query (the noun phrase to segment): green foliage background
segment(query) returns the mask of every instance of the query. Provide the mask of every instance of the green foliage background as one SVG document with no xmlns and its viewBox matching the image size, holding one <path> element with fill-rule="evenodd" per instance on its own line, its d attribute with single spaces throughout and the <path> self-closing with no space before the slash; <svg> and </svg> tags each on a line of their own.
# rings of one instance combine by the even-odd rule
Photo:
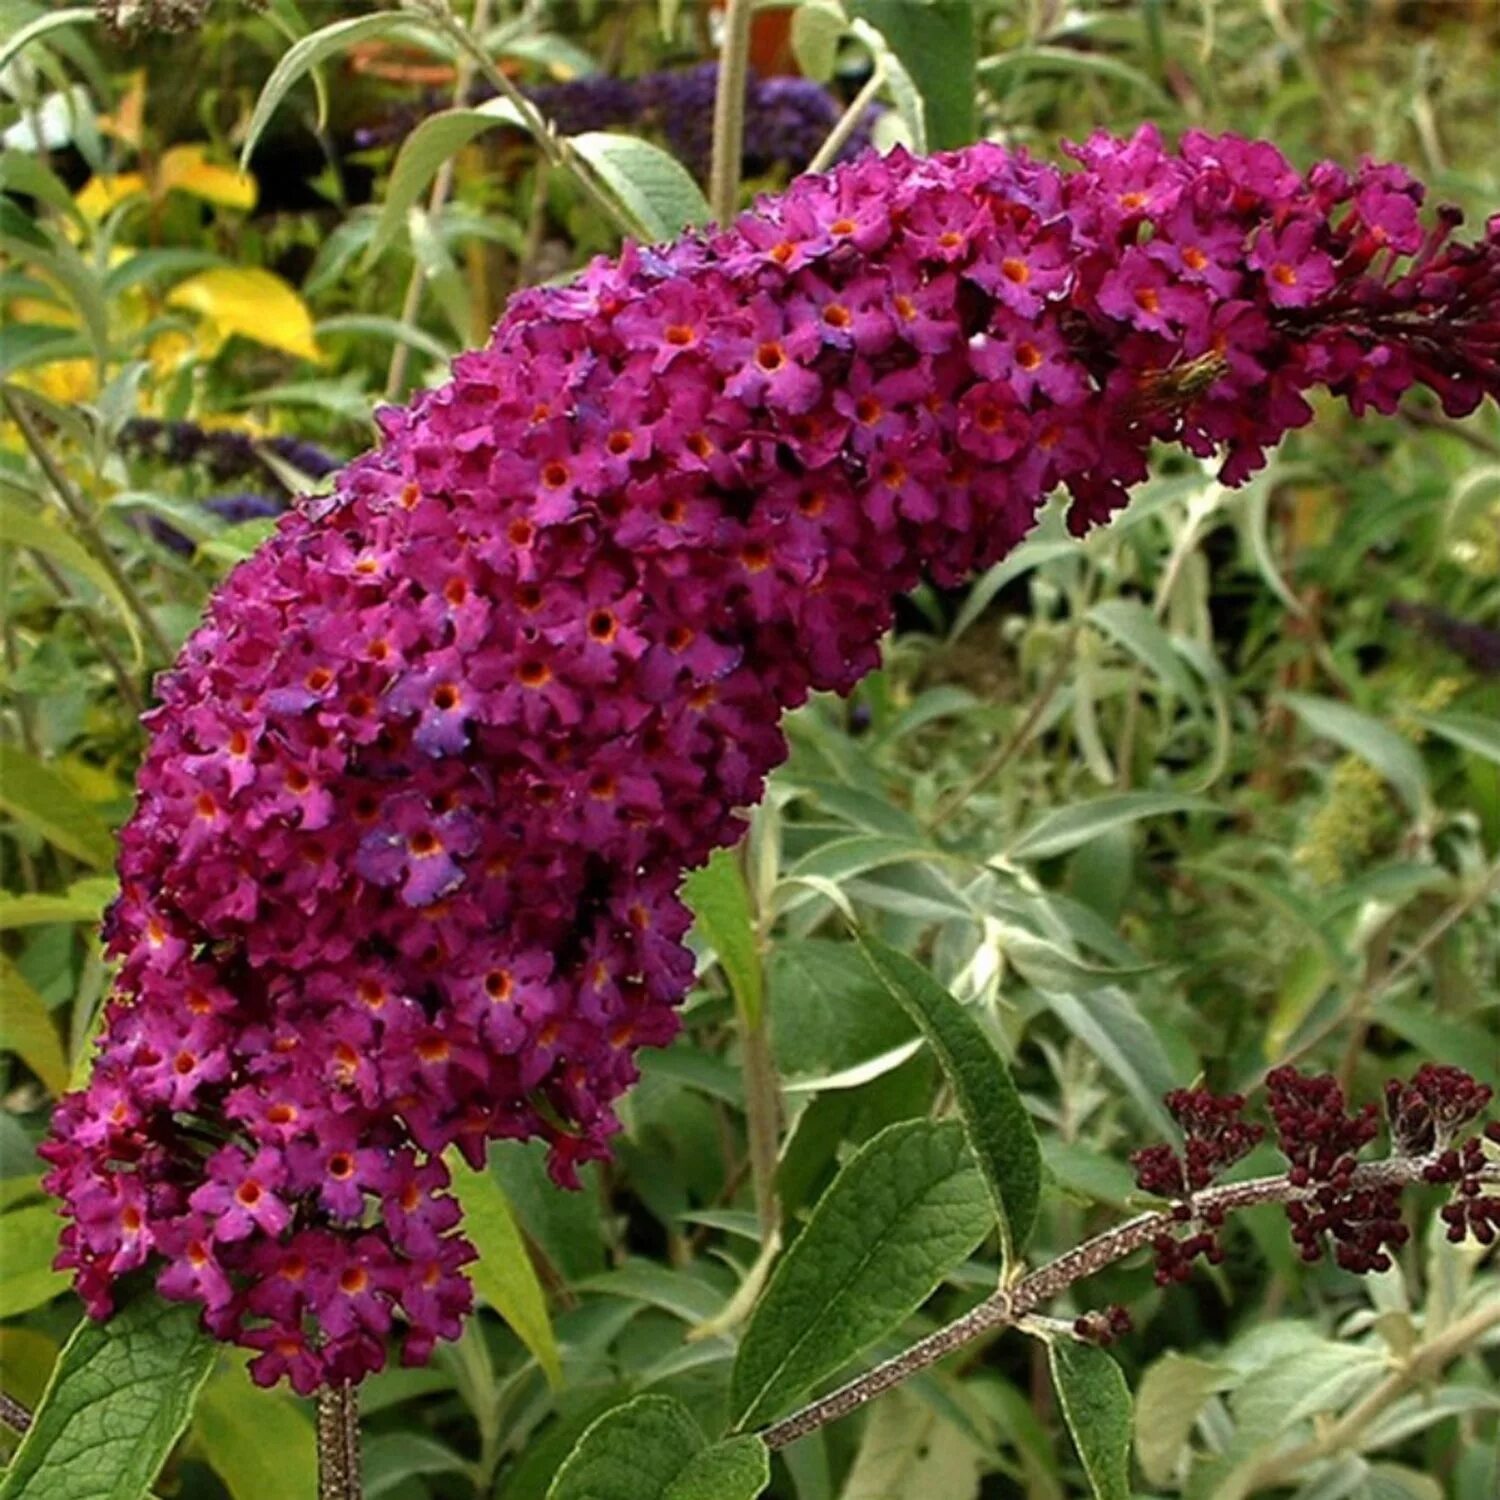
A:
<svg viewBox="0 0 1500 1500">
<path fill-rule="evenodd" d="M 1457 1062 L 1500 1088 L 1500 412 L 1455 425 L 1416 402 L 1396 420 L 1356 423 L 1331 405 L 1241 492 L 1182 460 L 1162 465 L 1116 524 L 1075 545 L 1052 513 L 1032 540 L 963 595 L 916 594 L 878 672 L 849 701 L 817 700 L 789 721 L 794 753 L 753 822 L 743 857 L 695 883 L 703 973 L 676 1046 L 645 1057 L 615 1161 L 572 1197 L 550 1188 L 535 1152 L 510 1146 L 464 1192 L 482 1234 L 484 1315 L 427 1370 L 383 1373 L 365 1392 L 367 1494 L 395 1500 L 541 1500 L 584 1429 L 633 1398 L 675 1398 L 709 1434 L 746 1409 L 731 1371 L 771 1236 L 795 1245 L 837 1171 L 876 1140 L 909 1142 L 933 1175 L 906 1223 L 935 1253 L 919 1305 L 870 1310 L 848 1373 L 992 1291 L 1000 1254 L 983 1205 L 1029 1191 L 940 1159 L 955 1099 L 916 1023 L 850 942 L 843 913 L 930 972 L 1010 1066 L 1041 1145 L 1044 1182 L 1027 1260 L 1047 1259 L 1130 1209 L 1129 1151 L 1170 1133 L 1159 1095 L 1195 1079 L 1249 1092 L 1283 1060 L 1331 1070 L 1361 1099 L 1427 1060 Z M 203 511 L 209 476 L 121 445 L 124 424 L 141 413 L 302 436 L 349 456 L 370 442 L 372 404 L 442 374 L 447 356 L 482 337 L 511 289 L 568 272 L 618 239 L 612 223 L 519 135 L 469 132 L 445 202 L 427 196 L 448 141 L 400 188 L 391 149 L 355 150 L 352 125 L 422 91 L 409 75 L 442 47 L 376 24 L 362 72 L 338 49 L 289 87 L 254 152 L 260 207 L 235 207 L 222 179 L 166 180 L 167 148 L 198 144 L 226 172 L 244 140 L 258 94 L 291 41 L 364 8 L 274 0 L 261 16 L 221 0 L 197 35 L 117 44 L 85 23 L 50 28 L 9 71 L 0 113 L 0 373 L 42 429 L 71 501 L 65 508 L 12 423 L 1 422 L 0 973 L 0 1359 L 6 1393 L 34 1404 L 79 1311 L 49 1263 L 56 1231 L 31 1154 L 55 1096 L 82 1065 L 107 978 L 93 933 L 141 741 L 137 701 L 220 577 L 264 532 Z M 1399 1269 L 1367 1281 L 1297 1262 L 1275 1208 L 1239 1217 L 1224 1267 L 1164 1294 L 1135 1261 L 1084 1284 L 1058 1315 L 1126 1302 L 1138 1328 L 1115 1352 L 1136 1395 L 1133 1483 L 1138 1494 L 1494 1500 L 1500 1408 L 1500 1282 L 1492 1257 L 1445 1244 L 1426 1201 Z M 1273 137 L 1297 162 L 1370 153 L 1404 161 L 1477 219 L 1500 208 L 1500 13 L 1490 0 L 1095 0 L 867 1 L 847 7 L 883 35 L 940 145 L 983 134 L 1054 154 L 1058 138 L 1154 121 Z M 1043 1342 L 1013 1332 L 981 1344 L 774 1459 L 768 1492 L 782 1500 L 991 1500 L 1131 1492 L 1067 1442 Z M 200 1500 L 312 1494 L 312 1428 L 304 1402 L 255 1391 L 228 1359 L 214 1370 L 156 1493 Z M 711 20 L 699 5 L 542 0 L 495 8 L 492 51 L 527 82 L 598 69 L 623 74 L 706 56 Z M 684 1495 L 754 1493 L 754 1454 L 700 1455 L 677 1410 L 646 1403 Z M 270 270 L 286 285 L 269 342 L 219 301 L 173 296 L 192 276 Z M 659 160 L 615 144 L 611 158 L 640 214 L 690 219 L 697 200 Z M 744 1110 L 768 1063 L 780 1085 L 778 1137 L 758 1162 Z M 139 172 L 141 188 L 99 216 L 75 206 L 85 180 Z M 850 96 L 868 51 L 846 36 L 830 84 Z M 41 5 L 0 0 L 0 37 L 46 19 Z M 764 1013 L 770 1057 L 748 1057 L 738 1016 Z M 267 460 L 261 489 L 304 487 L 295 469 Z M 162 547 L 150 518 L 194 538 L 191 557 Z M 797 40 L 811 60 L 820 22 L 802 17 Z M 774 1168 L 774 1213 L 751 1189 Z M 884 1226 L 877 1193 L 862 1234 Z"/>
</svg>

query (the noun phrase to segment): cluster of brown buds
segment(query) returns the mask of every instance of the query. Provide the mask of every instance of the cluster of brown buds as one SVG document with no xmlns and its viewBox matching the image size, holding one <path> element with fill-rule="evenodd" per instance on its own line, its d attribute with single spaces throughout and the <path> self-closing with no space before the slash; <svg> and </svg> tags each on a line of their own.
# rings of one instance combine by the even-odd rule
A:
<svg viewBox="0 0 1500 1500">
<path fill-rule="evenodd" d="M 1181 1224 L 1195 1224 L 1195 1232 L 1182 1237 L 1165 1231 L 1153 1239 L 1157 1283 L 1163 1286 L 1189 1278 L 1194 1261 L 1201 1255 L 1212 1264 L 1221 1263 L 1224 1253 L 1219 1233 L 1224 1221 L 1223 1211 L 1211 1205 L 1195 1206 L 1192 1196 L 1209 1187 L 1222 1172 L 1245 1156 L 1263 1139 L 1264 1127 L 1242 1119 L 1246 1103 L 1242 1095 L 1215 1096 L 1202 1087 L 1172 1091 L 1163 1101 L 1184 1135 L 1182 1152 L 1165 1143 L 1142 1149 L 1130 1157 L 1140 1189 L 1174 1201 L 1173 1218 Z"/>
<path fill-rule="evenodd" d="M 1454 1066 L 1426 1065 L 1406 1085 L 1393 1080 L 1386 1085 L 1386 1106 L 1392 1142 L 1397 1153 L 1412 1157 L 1435 1156 L 1423 1172 L 1424 1181 L 1454 1186 L 1453 1198 L 1440 1211 L 1450 1241 L 1458 1243 L 1471 1234 L 1479 1244 L 1489 1246 L 1500 1236 L 1500 1196 L 1483 1194 L 1481 1172 L 1487 1161 L 1483 1138 L 1500 1146 L 1500 1122 L 1489 1123 L 1482 1133 L 1460 1141 L 1456 1137 L 1490 1105 L 1494 1091 Z"/>
<path fill-rule="evenodd" d="M 1355 1274 L 1386 1270 L 1411 1233 L 1401 1217 L 1401 1193 L 1412 1177 L 1385 1180 L 1359 1167 L 1358 1154 L 1379 1134 L 1379 1111 L 1371 1104 L 1351 1113 L 1340 1085 L 1331 1075 L 1306 1075 L 1287 1065 L 1267 1075 L 1267 1101 L 1279 1148 L 1289 1163 L 1286 1184 L 1298 1192 L 1284 1205 L 1294 1240 L 1305 1262 L 1316 1262 L 1330 1249 L 1338 1266 Z M 1428 1064 L 1406 1082 L 1391 1080 L 1384 1096 L 1394 1161 L 1423 1162 L 1421 1180 L 1454 1187 L 1452 1199 L 1440 1212 L 1451 1241 L 1471 1235 L 1485 1246 L 1500 1240 L 1500 1196 L 1485 1193 L 1486 1139 L 1500 1146 L 1500 1123 L 1491 1123 L 1481 1133 L 1463 1134 L 1490 1104 L 1494 1092 L 1458 1067 Z M 1217 1265 L 1224 1257 L 1219 1234 L 1225 1210 L 1207 1190 L 1226 1168 L 1247 1155 L 1265 1132 L 1242 1119 L 1246 1101 L 1239 1095 L 1219 1097 L 1199 1087 L 1167 1095 L 1165 1103 L 1183 1131 L 1183 1148 L 1156 1144 L 1131 1157 L 1140 1189 L 1172 1200 L 1171 1217 L 1185 1231 L 1162 1230 L 1152 1240 L 1159 1286 L 1186 1280 L 1199 1256 Z"/>
</svg>

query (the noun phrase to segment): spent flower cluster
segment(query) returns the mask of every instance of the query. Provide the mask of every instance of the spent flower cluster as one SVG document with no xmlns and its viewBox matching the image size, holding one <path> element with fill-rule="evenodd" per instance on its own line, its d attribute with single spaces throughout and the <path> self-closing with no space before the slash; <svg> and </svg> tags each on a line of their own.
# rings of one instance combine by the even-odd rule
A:
<svg viewBox="0 0 1500 1500">
<path fill-rule="evenodd" d="M 1410 1179 L 1374 1181 L 1360 1171 L 1359 1153 L 1380 1133 L 1378 1111 L 1372 1103 L 1351 1114 L 1337 1079 L 1282 1066 L 1266 1075 L 1267 1100 L 1281 1154 L 1288 1160 L 1286 1211 L 1293 1239 L 1305 1261 L 1317 1262 L 1331 1242 L 1337 1265 L 1356 1274 L 1385 1270 L 1410 1233 L 1401 1216 L 1401 1194 Z M 1186 1280 L 1199 1254 L 1216 1264 L 1224 1258 L 1217 1232 L 1225 1220 L 1222 1205 L 1195 1199 L 1261 1140 L 1263 1127 L 1241 1120 L 1247 1102 L 1241 1095 L 1216 1096 L 1200 1086 L 1166 1095 L 1167 1108 L 1183 1128 L 1184 1150 L 1160 1143 L 1137 1152 L 1131 1157 L 1140 1189 L 1173 1200 L 1172 1219 L 1193 1229 L 1185 1235 L 1163 1230 L 1152 1239 L 1159 1285 Z M 1484 1174 L 1491 1163 L 1479 1132 L 1461 1137 L 1491 1102 L 1493 1091 L 1456 1066 L 1427 1064 L 1408 1081 L 1389 1080 L 1384 1093 L 1392 1157 L 1425 1162 L 1421 1180 L 1455 1186 L 1453 1198 L 1439 1213 L 1455 1243 L 1471 1232 L 1481 1244 L 1492 1244 L 1500 1227 L 1500 1196 L 1484 1193 Z M 1500 1121 L 1485 1126 L 1482 1137 L 1500 1145 Z"/>
<path fill-rule="evenodd" d="M 868 154 L 825 177 L 806 177 L 729 226 L 596 262 L 572 284 L 517 295 L 485 348 L 456 359 L 450 383 L 378 414 L 384 442 L 283 518 L 271 540 L 228 578 L 159 691 L 106 935 L 120 970 L 90 1085 L 62 1102 L 45 1152 L 68 1218 L 62 1256 L 93 1313 L 107 1315 L 120 1277 L 150 1267 L 163 1294 L 198 1302 L 213 1333 L 255 1350 L 254 1376 L 306 1389 L 379 1369 L 394 1333 L 408 1362 L 457 1333 L 471 1298 L 444 1152 L 482 1164 L 488 1140 L 543 1138 L 560 1184 L 606 1150 L 639 1048 L 668 1042 L 694 971 L 680 875 L 737 838 L 786 746 L 778 721 L 816 689 L 846 692 L 876 663 L 895 597 L 927 572 L 950 585 L 1002 556 L 1026 534 L 1049 490 L 1066 486 L 1077 532 L 1121 506 L 1158 440 L 1221 456 L 1227 483 L 1246 478 L 1287 430 L 1309 421 L 1314 386 L 1383 412 L 1421 381 L 1456 415 L 1500 390 L 1500 219 L 1473 245 L 1452 241 L 1453 216 L 1423 225 L 1420 186 L 1395 166 L 1292 168 L 1270 144 L 1190 132 L 1174 153 L 1149 129 L 1076 145 L 1070 173 L 988 143 L 926 160 Z M 1210 1154 L 1242 1139 L 1231 1122 L 1184 1108 Z"/>
</svg>

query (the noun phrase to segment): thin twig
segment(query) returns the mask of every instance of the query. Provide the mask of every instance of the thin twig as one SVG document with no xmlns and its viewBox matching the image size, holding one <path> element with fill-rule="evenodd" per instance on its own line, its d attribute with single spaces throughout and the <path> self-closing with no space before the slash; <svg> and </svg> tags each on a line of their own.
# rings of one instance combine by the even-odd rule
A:
<svg viewBox="0 0 1500 1500">
<path fill-rule="evenodd" d="M 0 1391 L 0 1422 L 18 1434 L 26 1434 L 32 1423 L 32 1413 L 25 1405 Z"/>
<path fill-rule="evenodd" d="M 730 225 L 737 211 L 743 156 L 746 90 L 748 81 L 751 22 L 756 0 L 728 0 L 723 13 L 723 32 L 715 97 L 709 200 L 714 218 L 722 228 Z"/>
<path fill-rule="evenodd" d="M 825 140 L 806 169 L 808 173 L 819 173 L 827 170 L 836 162 L 841 151 L 855 132 L 866 112 L 875 99 L 886 80 L 884 64 L 877 58 L 869 79 L 856 95 Z"/>
<path fill-rule="evenodd" d="M 317 1441 L 319 1484 L 319 1500 L 363 1500 L 359 1435 L 358 1389 L 355 1385 L 345 1384 L 326 1388 L 319 1392 L 317 1400 Z"/>
<path fill-rule="evenodd" d="M 477 70 L 494 89 L 512 104 L 549 163 L 569 173 L 579 184 L 593 205 L 625 236 L 650 244 L 656 236 L 624 205 L 602 189 L 588 165 L 511 79 L 502 72 L 451 10 L 445 0 L 407 0 L 473 59 Z"/>
<path fill-rule="evenodd" d="M 932 828 L 939 828 L 980 789 L 990 780 L 1006 768 L 1028 743 L 1041 718 L 1061 687 L 1074 660 L 1074 651 L 1080 628 L 1075 621 L 1064 640 L 1058 658 L 1021 722 L 1010 737 L 964 786 L 941 798 L 926 823 Z"/>
<path fill-rule="evenodd" d="M 7 414 L 17 427 L 24 441 L 80 535 L 80 539 L 108 575 L 160 659 L 169 661 L 173 654 L 170 645 L 122 567 L 112 548 L 99 532 L 90 510 L 53 457 L 23 404 L 7 390 L 0 393 Z"/>
<path fill-rule="evenodd" d="M 760 1432 L 769 1448 L 778 1449 L 851 1412 L 986 1333 L 1010 1327 L 1081 1280 L 1149 1245 L 1158 1234 L 1172 1232 L 1178 1223 L 1170 1211 L 1148 1211 L 1081 1244 L 990 1297 L 965 1314 L 886 1361 Z M 1259 1205 L 1304 1200 L 1316 1193 L 1319 1185 L 1294 1186 L 1285 1174 L 1230 1184 L 1198 1194 L 1193 1203 L 1200 1216 L 1216 1212 L 1227 1213 Z M 1434 1157 L 1394 1158 L 1362 1165 L 1354 1172 L 1350 1188 L 1403 1187 L 1419 1182 Z M 1485 1182 L 1500 1182 L 1500 1163 L 1490 1163 L 1479 1174 Z"/>
</svg>

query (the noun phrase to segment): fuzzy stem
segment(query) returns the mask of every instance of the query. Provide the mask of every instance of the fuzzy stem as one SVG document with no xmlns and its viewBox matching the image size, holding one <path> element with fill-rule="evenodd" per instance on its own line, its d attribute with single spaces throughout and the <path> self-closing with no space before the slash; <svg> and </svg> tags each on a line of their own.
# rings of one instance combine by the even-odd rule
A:
<svg viewBox="0 0 1500 1500">
<path fill-rule="evenodd" d="M 24 1404 L 0 1391 L 0 1423 L 19 1434 L 25 1434 L 30 1428 L 32 1421 L 32 1414 Z"/>
<path fill-rule="evenodd" d="M 835 125 L 806 169 L 810 174 L 828 170 L 837 160 L 839 154 L 850 139 L 886 81 L 883 64 L 877 59 L 869 79 L 859 91 Z"/>
<path fill-rule="evenodd" d="M 720 226 L 727 226 L 733 221 L 737 208 L 743 156 L 745 110 L 751 26 L 754 0 L 728 0 L 723 15 L 724 32 L 721 46 L 713 123 L 713 142 L 709 197 L 712 214 Z"/>
<path fill-rule="evenodd" d="M 982 1335 L 1013 1325 L 1085 1278 L 1148 1245 L 1157 1234 L 1172 1232 L 1178 1225 L 1170 1211 L 1150 1211 L 1095 1236 L 991 1296 L 966 1313 L 882 1363 L 760 1432 L 769 1448 L 778 1449 L 855 1410 Z M 1285 1174 L 1229 1184 L 1197 1194 L 1192 1203 L 1200 1215 L 1209 1210 L 1229 1212 L 1270 1203 L 1287 1203 L 1311 1198 L 1320 1185 L 1294 1186 Z M 1358 1166 L 1350 1183 L 1354 1189 L 1413 1185 L 1421 1180 L 1434 1157 L 1394 1158 Z M 1500 1182 L 1500 1163 L 1491 1163 L 1480 1172 L 1484 1182 Z"/>
<path fill-rule="evenodd" d="M 114 583 L 130 612 L 136 619 L 144 636 L 161 659 L 169 660 L 173 654 L 170 645 L 120 564 L 110 545 L 101 535 L 87 505 L 74 488 L 46 445 L 23 404 L 7 391 L 0 394 L 7 414 L 17 427 L 27 447 L 43 472 L 59 501 L 80 534 L 80 538 Z"/>
<path fill-rule="evenodd" d="M 318 1500 L 362 1500 L 362 1487 L 357 1386 L 346 1384 L 322 1389 L 317 1398 Z"/>
<path fill-rule="evenodd" d="M 386 401 L 397 401 L 403 387 L 411 349 L 404 339 L 397 339 L 393 348 L 385 388 Z M 415 255 L 399 318 L 405 324 L 414 324 L 421 302 L 427 276 L 420 261 Z M 433 182 L 427 206 L 428 217 L 435 219 L 445 205 L 452 190 L 454 175 L 453 156 L 444 159 Z M 452 97 L 453 108 L 461 107 L 465 101 L 475 72 L 475 63 L 470 55 L 459 58 L 455 71 L 455 84 Z M 481 35 L 488 26 L 491 0 L 475 0 L 472 30 Z"/>
<path fill-rule="evenodd" d="M 452 13 L 446 0 L 407 0 L 472 59 L 476 69 L 496 91 L 513 105 L 547 161 L 575 178 L 593 205 L 625 236 L 634 237 L 642 243 L 651 243 L 656 237 L 637 217 L 600 187 L 590 168 L 513 81 L 500 70 L 468 30 Z"/>
<path fill-rule="evenodd" d="M 780 1216 L 776 1185 L 780 1106 L 777 1079 L 771 1055 L 769 1034 L 764 1011 L 754 1019 L 740 1012 L 742 1064 L 746 1101 L 748 1149 L 753 1190 L 762 1244 L 768 1243 L 778 1229 Z"/>
</svg>

